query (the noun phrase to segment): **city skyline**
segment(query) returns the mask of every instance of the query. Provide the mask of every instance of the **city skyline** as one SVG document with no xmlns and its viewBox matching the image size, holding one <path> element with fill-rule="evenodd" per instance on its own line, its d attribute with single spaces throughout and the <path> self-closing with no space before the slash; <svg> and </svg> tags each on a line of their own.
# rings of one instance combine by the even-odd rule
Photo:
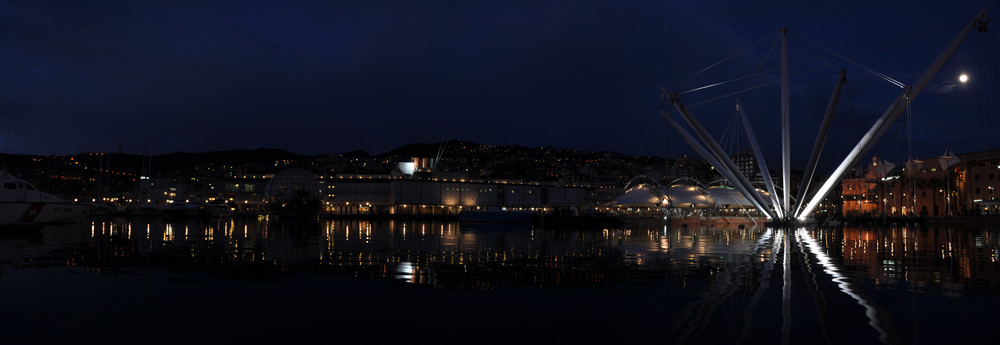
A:
<svg viewBox="0 0 1000 345">
<path fill-rule="evenodd" d="M 812 42 L 845 54 L 878 43 L 906 37 L 905 41 L 856 57 L 859 64 L 910 84 L 957 31 L 951 24 L 967 22 L 985 3 L 959 1 L 945 8 L 929 1 L 900 7 L 887 3 L 850 2 L 831 4 L 766 3 L 654 4 L 639 1 L 614 4 L 566 2 L 420 4 L 385 2 L 315 4 L 292 2 L 142 3 L 81 4 L 74 3 L 4 4 L 1 69 L 7 80 L 0 84 L 0 113 L 10 132 L 6 152 L 29 154 L 64 154 L 118 151 L 155 154 L 273 147 L 307 155 L 363 150 L 375 154 L 410 143 L 457 139 L 492 145 L 542 146 L 669 157 L 692 153 L 658 114 L 669 107 L 658 101 L 660 86 L 683 90 L 753 73 L 758 66 L 774 66 L 775 54 L 762 65 L 770 40 L 697 79 L 685 77 L 787 26 L 795 36 L 789 55 L 792 62 L 809 60 L 818 54 Z M 913 158 L 939 155 L 947 148 L 957 153 L 994 148 L 996 120 L 977 109 L 976 37 L 974 32 L 913 105 Z M 824 160 L 840 159 L 900 89 L 848 64 L 832 63 L 848 70 L 850 99 L 841 101 L 840 124 L 835 126 Z M 793 141 L 802 145 L 794 153 L 793 168 L 803 164 L 836 75 L 835 68 L 792 78 Z M 744 93 L 743 100 L 771 159 L 777 157 L 776 127 L 777 86 Z M 904 117 L 873 151 L 896 163 L 907 159 Z M 733 108 L 735 96 L 693 108 L 696 115 L 716 124 L 713 133 L 720 138 Z M 685 96 L 690 104 L 725 93 L 714 90 Z M 959 74 L 969 74 L 972 84 L 957 83 Z M 899 14 L 885 21 L 885 13 Z"/>
</svg>

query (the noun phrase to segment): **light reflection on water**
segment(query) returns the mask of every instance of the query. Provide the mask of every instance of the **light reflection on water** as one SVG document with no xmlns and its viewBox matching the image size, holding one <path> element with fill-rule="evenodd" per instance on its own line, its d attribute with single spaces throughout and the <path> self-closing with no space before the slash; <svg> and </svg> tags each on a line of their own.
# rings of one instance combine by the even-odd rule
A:
<svg viewBox="0 0 1000 345">
<path fill-rule="evenodd" d="M 95 220 L 87 224 L 44 227 L 40 232 L 9 234 L 0 240 L 0 292 L 11 293 L 45 283 L 26 278 L 38 270 L 63 275 L 71 284 L 89 285 L 87 276 L 114 276 L 121 289 L 130 289 L 123 276 L 170 287 L 180 280 L 211 284 L 221 279 L 255 289 L 267 282 L 295 285 L 307 274 L 350 279 L 337 286 L 350 285 L 349 281 L 384 282 L 378 295 L 397 304 L 417 302 L 396 300 L 409 293 L 439 301 L 462 301 L 439 313 L 469 312 L 467 304 L 501 310 L 508 304 L 525 308 L 518 313 L 563 315 L 561 322 L 548 319 L 539 322 L 570 323 L 578 314 L 591 316 L 571 323 L 596 322 L 614 329 L 646 324 L 645 333 L 604 333 L 608 340 L 639 340 L 670 343 L 738 342 L 742 343 L 815 342 L 907 343 L 939 340 L 944 342 L 996 335 L 996 328 L 978 327 L 1000 315 L 1000 243 L 997 229 L 913 228 L 776 229 L 766 228 L 689 228 L 647 224 L 605 229 L 539 229 L 525 225 L 440 222 L 347 220 L 287 222 L 230 219 L 170 221 L 116 218 Z M 494 323 L 525 316 L 491 311 Z M 957 330 L 967 338 L 940 337 L 945 327 Z M 171 275 L 163 284 L 153 270 L 163 270 Z M 452 322 L 466 322 L 454 317 L 423 311 Z M 495 341 L 528 341 L 521 338 L 499 338 Z M 476 291 L 486 294 L 468 295 L 458 291 Z M 23 309 L 33 307 L 5 301 Z M 421 288 L 435 293 L 421 296 Z"/>
</svg>

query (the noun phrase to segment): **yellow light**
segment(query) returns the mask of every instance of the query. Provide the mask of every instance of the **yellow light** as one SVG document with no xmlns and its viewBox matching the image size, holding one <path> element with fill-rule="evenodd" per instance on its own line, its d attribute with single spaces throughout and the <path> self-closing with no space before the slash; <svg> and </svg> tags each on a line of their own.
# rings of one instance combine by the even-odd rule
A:
<svg viewBox="0 0 1000 345">
<path fill-rule="evenodd" d="M 969 78 L 968 75 L 964 74 L 962 74 L 959 76 L 959 80 L 961 83 L 965 83 L 967 82 Z"/>
</svg>

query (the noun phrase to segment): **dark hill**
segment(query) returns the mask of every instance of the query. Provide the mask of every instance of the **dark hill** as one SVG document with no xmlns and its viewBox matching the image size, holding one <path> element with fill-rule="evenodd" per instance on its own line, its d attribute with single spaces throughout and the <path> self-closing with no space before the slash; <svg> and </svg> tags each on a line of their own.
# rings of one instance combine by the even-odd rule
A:
<svg viewBox="0 0 1000 345">
<path fill-rule="evenodd" d="M 367 151 L 361 150 L 356 150 L 352 151 L 339 154 L 338 156 L 345 158 L 372 158 L 373 156 L 369 153 Z"/>
<path fill-rule="evenodd" d="M 432 158 L 436 156 L 441 146 L 441 142 L 435 142 L 433 143 L 414 143 L 405 145 L 381 154 L 377 155 L 377 157 L 382 157 L 397 156 L 401 158 L 418 157 L 425 157 Z M 462 141 L 448 141 L 446 149 L 450 147 L 460 146 L 465 147 L 471 147 L 480 146 L 479 144 Z"/>
<path fill-rule="evenodd" d="M 413 157 L 435 157 L 440 146 L 440 143 L 411 143 L 413 144 L 408 144 L 378 155 L 378 157 L 383 157 L 396 156 L 404 158 Z"/>
<path fill-rule="evenodd" d="M 185 153 L 181 152 L 154 156 L 149 159 L 152 174 L 167 172 L 191 170 L 196 166 L 213 165 L 219 166 L 224 165 L 240 166 L 245 164 L 262 165 L 273 165 L 276 161 L 287 160 L 298 160 L 309 157 L 278 149 L 270 149 L 263 148 L 251 150 L 232 150 L 198 153 Z M 103 169 L 135 175 L 141 175 L 146 156 L 118 153 L 83 153 L 71 156 L 84 167 Z"/>
<path fill-rule="evenodd" d="M 252 150 L 233 150 L 198 153 L 185 153 L 181 152 L 154 156 L 152 162 L 154 172 L 160 172 L 168 170 L 176 171 L 193 169 L 195 166 L 211 164 L 217 165 L 272 164 L 276 161 L 285 160 L 296 160 L 308 157 L 284 150 L 261 148 Z"/>
</svg>

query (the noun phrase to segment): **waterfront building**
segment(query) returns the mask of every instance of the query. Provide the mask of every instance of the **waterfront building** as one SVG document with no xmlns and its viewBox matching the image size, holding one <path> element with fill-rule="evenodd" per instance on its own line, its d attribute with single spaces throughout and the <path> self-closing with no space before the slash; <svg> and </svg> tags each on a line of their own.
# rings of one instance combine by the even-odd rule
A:
<svg viewBox="0 0 1000 345">
<path fill-rule="evenodd" d="M 928 159 L 914 159 L 906 163 L 904 168 L 896 167 L 892 163 L 879 161 L 877 157 L 861 172 L 853 177 L 842 180 L 843 216 L 915 216 L 928 217 L 970 214 L 997 213 L 996 188 L 1000 187 L 1000 149 L 961 154 L 955 154 L 948 152 L 944 155 Z"/>
<path fill-rule="evenodd" d="M 876 213 L 879 203 L 880 190 L 878 188 L 880 179 L 886 175 L 887 171 L 892 172 L 895 165 L 889 162 L 882 162 L 878 157 L 874 157 L 867 167 L 862 171 L 855 169 L 849 177 L 845 178 L 841 181 L 843 204 L 842 211 L 844 216 L 848 216 L 871 215 Z M 893 207 L 897 206 L 894 202 Z"/>
<path fill-rule="evenodd" d="M 760 172 L 760 169 L 757 164 L 756 158 L 751 149 L 747 149 L 731 156 L 731 158 L 738 168 L 741 173 L 748 179 L 755 188 L 762 189 L 766 188 L 766 187 L 763 177 Z"/>
<path fill-rule="evenodd" d="M 316 216 L 321 210 L 325 197 L 325 192 L 323 187 L 310 172 L 300 169 L 286 169 L 275 175 L 268 183 L 265 189 L 265 193 L 269 207 L 269 214 L 298 217 L 303 216 Z"/>
<path fill-rule="evenodd" d="M 454 215 L 463 210 L 518 210 L 540 212 L 561 211 L 586 206 L 587 189 L 580 186 L 565 186 L 555 183 L 530 182 L 511 180 L 478 180 L 450 179 L 437 177 L 417 178 L 386 175 L 372 175 L 338 174 L 335 179 L 328 181 L 336 192 L 336 196 L 329 201 L 327 211 L 333 214 L 433 215 Z"/>
<path fill-rule="evenodd" d="M 971 209 L 979 213 L 998 214 L 997 188 L 1000 188 L 1000 149 L 975 152 L 958 155 L 962 162 L 961 166 L 965 173 L 958 177 L 965 182 L 960 201 L 967 205 L 972 205 Z"/>
</svg>

